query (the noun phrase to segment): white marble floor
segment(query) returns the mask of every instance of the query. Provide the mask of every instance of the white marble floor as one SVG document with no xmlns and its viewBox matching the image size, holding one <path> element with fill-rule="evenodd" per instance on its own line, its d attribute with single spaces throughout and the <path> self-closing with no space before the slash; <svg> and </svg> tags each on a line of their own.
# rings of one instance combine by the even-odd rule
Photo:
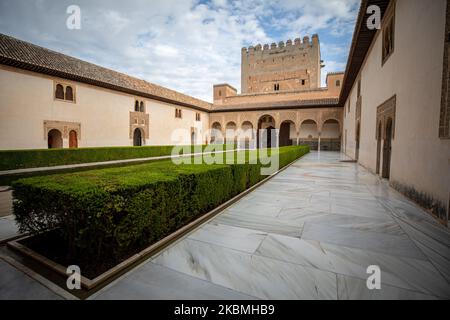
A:
<svg viewBox="0 0 450 320">
<path fill-rule="evenodd" d="M 322 152 L 309 154 L 203 226 L 103 289 L 91 298 L 100 299 L 279 299 L 450 299 L 450 232 L 417 206 L 355 163 L 340 162 L 340 153 Z M 370 290 L 366 287 L 367 267 L 375 264 L 381 268 L 381 290 Z"/>
</svg>

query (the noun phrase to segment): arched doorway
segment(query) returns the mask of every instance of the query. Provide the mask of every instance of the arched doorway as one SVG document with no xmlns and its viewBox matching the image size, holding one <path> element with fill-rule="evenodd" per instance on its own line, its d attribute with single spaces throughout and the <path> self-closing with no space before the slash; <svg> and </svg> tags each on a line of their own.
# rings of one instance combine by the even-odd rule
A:
<svg viewBox="0 0 450 320">
<path fill-rule="evenodd" d="M 78 148 L 78 143 L 77 132 L 75 130 L 71 130 L 69 133 L 69 148 Z"/>
<path fill-rule="evenodd" d="M 358 121 L 356 129 L 355 141 L 356 145 L 355 152 L 355 160 L 358 161 L 359 159 L 360 140 L 360 124 Z"/>
<path fill-rule="evenodd" d="M 269 148 L 276 147 L 277 139 L 276 141 L 275 121 L 273 117 L 269 115 L 264 115 L 259 119 L 258 123 L 257 140 L 258 144 L 258 148 Z"/>
<path fill-rule="evenodd" d="M 237 127 L 236 123 L 231 121 L 226 124 L 225 139 L 225 143 L 228 144 L 237 144 Z"/>
<path fill-rule="evenodd" d="M 381 153 L 382 135 L 382 125 L 381 120 L 378 125 L 377 138 L 377 153 L 376 174 L 379 174 L 380 172 Z"/>
<path fill-rule="evenodd" d="M 210 143 L 213 144 L 221 144 L 223 143 L 222 128 L 220 123 L 218 122 L 214 122 L 211 128 L 211 138 Z"/>
<path fill-rule="evenodd" d="M 48 148 L 51 149 L 59 148 L 63 148 L 63 142 L 62 135 L 60 131 L 56 129 L 53 129 L 48 132 Z"/>
<path fill-rule="evenodd" d="M 141 129 L 137 128 L 134 130 L 133 137 L 133 146 L 142 146 L 142 134 Z"/>
<path fill-rule="evenodd" d="M 279 145 L 280 147 L 285 146 L 290 146 L 294 144 L 293 141 L 296 138 L 295 125 L 292 121 L 288 120 L 281 123 L 279 137 Z"/>
<path fill-rule="evenodd" d="M 392 133 L 393 133 L 392 127 L 393 123 L 391 118 L 389 118 L 386 123 L 385 140 L 384 139 L 383 150 L 383 164 L 382 177 L 388 179 L 390 178 L 390 169 L 391 155 Z"/>
<path fill-rule="evenodd" d="M 328 119 L 323 123 L 321 137 L 321 142 L 320 144 L 321 150 L 336 151 L 340 151 L 341 147 L 341 137 L 340 126 L 339 122 L 335 119 Z"/>
<path fill-rule="evenodd" d="M 196 136 L 196 132 L 194 131 L 192 131 L 191 134 L 191 145 L 196 145 L 196 140 L 197 140 Z"/>
<path fill-rule="evenodd" d="M 308 119 L 302 122 L 300 126 L 299 133 L 299 144 L 303 145 L 307 145 L 309 146 L 311 150 L 318 150 L 318 143 L 319 135 L 317 123 L 314 120 Z"/>
<path fill-rule="evenodd" d="M 241 145 L 244 149 L 249 149 L 254 147 L 254 139 L 253 124 L 249 121 L 245 121 L 242 123 L 241 130 L 240 137 L 239 137 Z"/>
</svg>

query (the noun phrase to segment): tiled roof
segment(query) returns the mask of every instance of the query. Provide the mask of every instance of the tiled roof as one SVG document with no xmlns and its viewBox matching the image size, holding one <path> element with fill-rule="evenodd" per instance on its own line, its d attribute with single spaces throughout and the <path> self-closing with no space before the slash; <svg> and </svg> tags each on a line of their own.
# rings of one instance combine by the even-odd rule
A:
<svg viewBox="0 0 450 320">
<path fill-rule="evenodd" d="M 212 104 L 180 93 L 170 89 L 139 79 L 69 56 L 5 35 L 0 33 L 0 64 L 6 65 L 62 78 L 90 84 L 131 94 L 170 103 L 201 110 L 208 111 L 212 108 Z"/>
<path fill-rule="evenodd" d="M 350 51 L 347 62 L 339 103 L 343 106 L 346 101 L 357 78 L 367 54 L 378 31 L 377 29 L 369 30 L 366 22 L 367 16 L 367 9 L 372 5 L 376 5 L 381 11 L 381 20 L 382 20 L 391 1 L 392 0 L 362 0 L 361 3 L 353 35 Z"/>
<path fill-rule="evenodd" d="M 321 98 L 323 99 L 299 100 L 279 101 L 275 102 L 253 103 L 248 103 L 220 105 L 215 106 L 210 112 L 243 111 L 266 110 L 271 109 L 285 109 L 306 108 L 329 107 L 338 107 L 339 98 Z"/>
</svg>

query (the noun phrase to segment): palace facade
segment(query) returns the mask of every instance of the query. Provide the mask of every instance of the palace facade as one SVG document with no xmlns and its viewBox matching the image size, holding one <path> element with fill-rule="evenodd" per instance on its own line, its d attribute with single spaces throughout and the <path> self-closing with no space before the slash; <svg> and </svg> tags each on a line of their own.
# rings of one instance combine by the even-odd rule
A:
<svg viewBox="0 0 450 320">
<path fill-rule="evenodd" d="M 308 144 L 315 150 L 339 150 L 410 197 L 444 221 L 448 221 L 450 194 L 450 164 L 449 49 L 450 33 L 449 0 L 362 0 L 345 72 L 328 74 L 325 87 L 320 87 L 322 64 L 319 35 L 269 44 L 260 44 L 242 49 L 241 94 L 229 84 L 213 85 L 214 103 L 208 103 L 163 87 L 4 35 L 0 35 L 0 149 L 25 149 L 222 143 L 231 139 L 241 147 L 256 147 L 264 144 L 259 137 L 262 129 L 269 134 L 266 146 Z M 372 13 L 368 8 L 377 5 L 381 13 L 381 28 L 369 28 L 367 22 Z M 257 134 L 239 136 L 249 129 Z M 184 134 L 174 136 L 173 132 L 181 129 Z"/>
</svg>

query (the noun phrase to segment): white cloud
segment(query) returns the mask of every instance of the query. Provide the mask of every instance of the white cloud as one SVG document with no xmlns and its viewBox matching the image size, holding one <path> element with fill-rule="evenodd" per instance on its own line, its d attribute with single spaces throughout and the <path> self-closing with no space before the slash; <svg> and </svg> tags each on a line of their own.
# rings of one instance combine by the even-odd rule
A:
<svg viewBox="0 0 450 320">
<path fill-rule="evenodd" d="M 318 32 L 322 40 L 327 34 L 351 36 L 358 0 L 280 0 L 276 1 L 260 0 L 213 0 L 209 3 L 201 3 L 197 0 L 161 0 L 157 1 L 137 0 L 118 1 L 100 0 L 95 1 L 79 0 L 78 4 L 82 11 L 82 30 L 70 31 L 65 28 L 66 10 L 71 1 L 32 0 L 1 0 L 0 5 L 0 32 L 4 33 L 120 71 L 207 100 L 212 101 L 212 84 L 227 82 L 240 89 L 240 48 L 251 44 L 276 42 Z M 340 57 L 332 56 L 333 61 L 326 61 L 326 70 L 342 69 L 344 61 L 336 61 Z M 323 46 L 322 56 L 326 60 L 326 54 L 334 48 Z"/>
</svg>

